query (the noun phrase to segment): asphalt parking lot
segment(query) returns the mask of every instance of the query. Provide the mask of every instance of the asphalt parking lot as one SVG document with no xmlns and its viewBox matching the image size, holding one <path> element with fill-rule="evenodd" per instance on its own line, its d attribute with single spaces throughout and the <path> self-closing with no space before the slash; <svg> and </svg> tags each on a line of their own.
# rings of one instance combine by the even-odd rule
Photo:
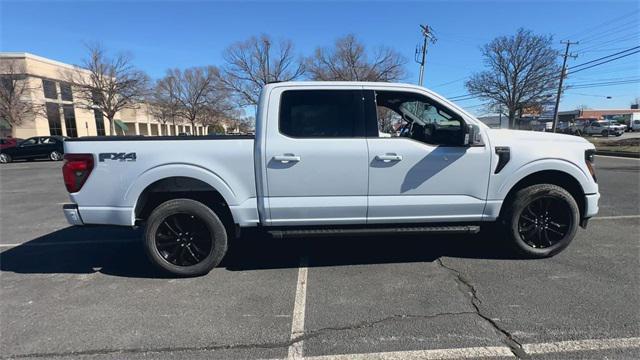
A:
<svg viewBox="0 0 640 360">
<path fill-rule="evenodd" d="M 628 359 L 640 356 L 640 160 L 597 157 L 597 171 L 602 195 L 600 213 L 563 253 L 546 260 L 514 260 L 487 235 L 383 238 L 329 238 L 274 240 L 249 236 L 234 243 L 222 265 L 204 277 L 185 279 L 167 278 L 153 270 L 138 243 L 139 231 L 113 227 L 68 227 L 60 208 L 68 200 L 60 172 L 61 163 L 44 162 L 14 163 L 0 167 L 0 351 L 2 358 L 159 359 L 194 358 L 210 359 L 301 358 L 314 359 L 509 358 L 593 358 Z"/>
</svg>

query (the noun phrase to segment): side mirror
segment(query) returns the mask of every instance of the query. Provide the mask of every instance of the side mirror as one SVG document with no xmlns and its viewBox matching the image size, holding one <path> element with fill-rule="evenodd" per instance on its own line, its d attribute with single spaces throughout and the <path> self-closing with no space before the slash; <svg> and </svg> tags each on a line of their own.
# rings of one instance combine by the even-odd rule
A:
<svg viewBox="0 0 640 360">
<path fill-rule="evenodd" d="M 471 124 L 466 124 L 464 127 L 464 134 L 463 145 L 468 146 L 483 145 L 482 140 L 480 134 L 480 130 L 478 126 Z"/>
</svg>

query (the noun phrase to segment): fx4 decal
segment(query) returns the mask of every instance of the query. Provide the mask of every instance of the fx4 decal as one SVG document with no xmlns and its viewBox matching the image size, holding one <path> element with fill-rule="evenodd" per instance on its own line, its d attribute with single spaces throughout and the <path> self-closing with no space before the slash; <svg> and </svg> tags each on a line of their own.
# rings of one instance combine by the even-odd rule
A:
<svg viewBox="0 0 640 360">
<path fill-rule="evenodd" d="M 128 153 L 120 152 L 122 153 L 102 153 L 98 154 L 99 162 L 104 162 L 105 160 L 124 161 L 136 161 L 136 152 Z"/>
</svg>

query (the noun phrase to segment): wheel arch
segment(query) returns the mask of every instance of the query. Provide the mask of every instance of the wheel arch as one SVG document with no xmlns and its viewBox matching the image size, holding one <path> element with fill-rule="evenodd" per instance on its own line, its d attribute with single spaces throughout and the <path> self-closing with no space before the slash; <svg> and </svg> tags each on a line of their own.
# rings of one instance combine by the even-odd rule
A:
<svg viewBox="0 0 640 360">
<path fill-rule="evenodd" d="M 585 191 L 580 181 L 574 175 L 561 170 L 553 169 L 551 170 L 541 170 L 530 173 L 521 178 L 510 187 L 504 198 L 500 211 L 499 217 L 502 218 L 504 212 L 507 207 L 506 205 L 511 203 L 514 199 L 516 193 L 520 190 L 529 186 L 537 184 L 551 184 L 556 185 L 568 191 L 572 196 L 578 205 L 581 219 L 585 211 Z"/>
<path fill-rule="evenodd" d="M 140 175 L 136 181 L 129 187 L 124 196 L 124 203 L 132 207 L 132 223 L 135 223 L 136 219 L 144 219 L 150 211 L 149 207 L 157 204 L 148 200 L 158 201 L 166 200 L 180 196 L 204 202 L 210 207 L 216 204 L 221 204 L 230 215 L 229 207 L 238 203 L 237 195 L 223 179 L 212 171 L 197 166 L 184 164 L 168 164 L 150 169 Z M 232 223 L 234 217 L 229 215 Z"/>
</svg>

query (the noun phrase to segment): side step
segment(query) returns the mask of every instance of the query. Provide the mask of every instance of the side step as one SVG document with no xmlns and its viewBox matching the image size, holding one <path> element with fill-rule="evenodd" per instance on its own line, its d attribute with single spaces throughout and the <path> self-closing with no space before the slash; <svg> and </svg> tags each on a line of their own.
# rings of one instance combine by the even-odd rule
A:
<svg viewBox="0 0 640 360">
<path fill-rule="evenodd" d="M 414 234 L 418 233 L 431 234 L 474 234 L 480 231 L 480 225 L 422 225 L 418 226 L 404 226 L 382 227 L 363 227 L 357 228 L 353 227 L 343 228 L 286 228 L 270 229 L 266 231 L 275 238 L 308 237 L 345 235 L 349 236 L 366 235 L 393 234 Z"/>
</svg>

